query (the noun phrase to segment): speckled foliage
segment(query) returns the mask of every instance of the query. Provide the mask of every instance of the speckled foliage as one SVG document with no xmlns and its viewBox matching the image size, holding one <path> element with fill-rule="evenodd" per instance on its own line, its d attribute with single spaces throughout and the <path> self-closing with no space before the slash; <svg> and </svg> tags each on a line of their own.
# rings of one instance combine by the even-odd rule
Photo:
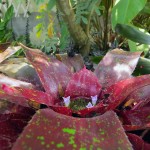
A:
<svg viewBox="0 0 150 150">
<path fill-rule="evenodd" d="M 55 58 L 50 58 L 40 51 L 39 50 L 31 49 L 23 46 L 25 49 L 25 53 L 29 61 L 34 67 L 44 87 L 44 91 L 40 91 L 34 88 L 28 89 L 22 86 L 16 87 L 11 87 L 11 84 L 5 82 L 1 85 L 0 96 L 5 98 L 10 101 L 30 108 L 30 106 L 39 109 L 42 103 L 46 109 L 42 110 L 38 110 L 25 128 L 23 132 L 19 137 L 17 141 L 14 145 L 13 150 L 43 150 L 47 149 L 51 150 L 56 149 L 78 149 L 82 150 L 87 149 L 114 150 L 118 149 L 126 150 L 127 148 L 132 149 L 131 143 L 133 146 L 134 150 L 138 150 L 136 145 L 136 141 L 139 141 L 139 147 L 146 145 L 143 150 L 147 150 L 150 145 L 137 135 L 135 133 L 128 135 L 129 141 L 124 131 L 144 130 L 144 133 L 149 127 L 150 122 L 149 115 L 150 111 L 149 110 L 150 104 L 149 100 L 150 94 L 149 88 L 150 84 L 150 75 L 145 75 L 137 77 L 133 77 L 132 74 L 135 68 L 141 53 L 124 52 L 123 50 L 116 49 L 107 53 L 94 72 L 89 71 L 84 67 L 77 72 L 73 73 L 70 66 L 68 67 L 64 64 Z M 10 130 L 8 125 L 5 130 Z M 129 142 L 130 139 L 131 145 Z"/>
<path fill-rule="evenodd" d="M 29 120 L 30 120 L 32 116 L 35 112 L 34 110 L 28 107 L 23 107 L 23 106 L 10 103 L 2 101 L 2 100 L 1 99 L 1 105 L 2 103 L 3 102 L 4 105 L 4 102 L 6 106 L 4 107 L 7 109 L 3 109 L 3 112 L 0 105 L 0 109 L 1 111 L 0 114 L 0 149 L 3 150 L 10 150 L 12 148 L 13 144 L 16 140 L 18 136 L 19 136 L 23 129 L 27 124 Z"/>
<path fill-rule="evenodd" d="M 61 54 L 56 54 L 56 58 L 64 63 L 72 72 L 76 72 L 81 70 L 84 66 L 84 64 L 82 56 L 79 54 L 74 55 L 74 57 L 68 57 L 68 55 L 67 54 L 63 54 L 59 55 Z"/>
<path fill-rule="evenodd" d="M 65 97 L 70 96 L 71 98 L 84 97 L 88 97 L 96 95 L 99 95 L 100 92 L 102 87 L 101 86 L 99 82 L 97 77 L 90 71 L 88 70 L 84 67 L 82 70 L 74 74 L 71 79 L 67 86 L 65 93 Z"/>
<path fill-rule="evenodd" d="M 105 56 L 101 62 L 99 64 L 95 71 L 94 71 L 97 76 L 98 77 L 100 82 L 103 87 L 108 87 L 121 80 L 129 78 L 130 76 L 133 72 L 135 68 L 139 58 L 141 54 L 141 52 L 130 52 L 124 51 L 120 49 L 116 49 L 112 51 L 111 51 L 105 55 Z"/>
<path fill-rule="evenodd" d="M 119 149 L 124 150 L 132 150 L 132 146 L 128 140 L 126 136 L 119 120 L 115 113 L 110 111 L 101 116 L 96 117 L 92 118 L 75 118 L 63 115 L 60 114 L 48 109 L 44 109 L 46 110 L 41 110 L 36 113 L 32 119 L 29 124 L 25 129 L 20 137 L 19 137 L 12 150 L 27 150 L 31 149 L 36 150 L 53 150 L 57 149 L 66 150 L 83 150 L 87 149 L 110 150 L 115 150 Z"/>
<path fill-rule="evenodd" d="M 138 150 L 149 150 L 150 148 L 150 144 L 145 143 L 142 139 L 142 138 L 134 134 L 129 133 L 127 134 L 129 139 L 131 142 L 133 146 L 133 149 Z"/>
<path fill-rule="evenodd" d="M 32 49 L 33 50 L 26 50 L 25 53 L 27 58 L 34 67 L 36 70 L 39 76 L 43 86 L 46 92 L 53 95 L 53 97 L 57 98 L 59 94 L 64 92 L 65 87 L 67 86 L 68 82 L 70 79 L 72 75 L 71 70 L 69 70 L 69 68 L 61 62 L 56 59 L 51 58 L 46 56 L 45 54 L 40 51 Z"/>
</svg>

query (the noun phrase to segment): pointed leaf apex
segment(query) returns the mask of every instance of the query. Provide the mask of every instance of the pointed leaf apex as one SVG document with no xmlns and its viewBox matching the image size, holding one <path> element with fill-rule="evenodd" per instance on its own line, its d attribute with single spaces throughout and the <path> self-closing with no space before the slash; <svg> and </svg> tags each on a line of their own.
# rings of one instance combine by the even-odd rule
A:
<svg viewBox="0 0 150 150">
<path fill-rule="evenodd" d="M 36 49 L 30 48 L 21 43 L 18 43 L 18 45 L 19 45 L 26 51 L 31 51 L 39 53 L 40 53 L 42 52 L 38 49 Z"/>
<path fill-rule="evenodd" d="M 70 96 L 72 97 L 70 98 L 84 97 L 89 98 L 93 95 L 99 95 L 99 94 L 101 90 L 101 86 L 99 82 L 97 77 L 96 77 L 94 73 L 89 70 L 88 70 L 84 67 L 83 69 L 73 75 L 69 83 L 65 92 L 65 97 Z"/>
</svg>

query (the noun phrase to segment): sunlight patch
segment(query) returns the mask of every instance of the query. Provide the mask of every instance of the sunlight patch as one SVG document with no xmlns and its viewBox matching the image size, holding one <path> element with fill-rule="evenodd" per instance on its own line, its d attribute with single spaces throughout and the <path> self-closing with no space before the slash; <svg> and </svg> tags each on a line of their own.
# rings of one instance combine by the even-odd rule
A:
<svg viewBox="0 0 150 150">
<path fill-rule="evenodd" d="M 113 70 L 117 73 L 117 79 L 119 79 L 123 76 L 123 72 L 124 73 L 130 74 L 128 73 L 131 72 L 131 68 L 127 65 L 123 64 L 116 64 L 118 65 L 114 66 Z"/>
</svg>

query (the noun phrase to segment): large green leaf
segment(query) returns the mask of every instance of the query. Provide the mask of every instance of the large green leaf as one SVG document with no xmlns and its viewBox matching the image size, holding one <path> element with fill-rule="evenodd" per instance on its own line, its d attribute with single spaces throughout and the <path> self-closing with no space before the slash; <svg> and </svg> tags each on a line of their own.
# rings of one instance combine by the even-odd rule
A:
<svg viewBox="0 0 150 150">
<path fill-rule="evenodd" d="M 139 12 L 143 9 L 147 1 L 148 0 L 121 0 L 113 7 L 112 12 L 112 27 L 114 28 L 118 22 L 119 23 L 128 24 Z"/>
<path fill-rule="evenodd" d="M 7 10 L 7 12 L 5 14 L 4 22 L 8 22 L 13 16 L 14 8 L 12 4 Z"/>
<path fill-rule="evenodd" d="M 139 75 L 150 74 L 150 59 L 142 58 L 140 58 L 137 66 L 136 67 L 135 71 L 134 71 L 133 75 Z"/>
<path fill-rule="evenodd" d="M 56 5 L 56 0 L 49 0 L 48 5 L 49 6 L 47 6 L 49 11 L 53 9 L 52 8 Z"/>
<path fill-rule="evenodd" d="M 149 51 L 150 47 L 150 45 L 143 44 L 139 44 L 130 40 L 128 40 L 129 47 L 131 52 L 142 51 L 144 51 L 145 58 L 146 57 Z"/>
<path fill-rule="evenodd" d="M 138 43 L 145 44 L 150 44 L 150 35 L 148 35 L 133 27 L 128 25 L 122 24 L 117 24 L 115 28 L 115 31 L 119 34 L 125 37 L 126 37 L 126 38 Z"/>
<path fill-rule="evenodd" d="M 5 30 L 0 30 L 0 44 L 3 39 L 5 35 Z"/>
<path fill-rule="evenodd" d="M 5 28 L 5 22 L 0 22 L 0 30 L 4 30 Z"/>
<path fill-rule="evenodd" d="M 147 3 L 144 8 L 143 8 L 141 12 L 143 13 L 150 14 L 150 2 L 147 2 Z"/>
<path fill-rule="evenodd" d="M 147 56 L 148 56 L 150 48 L 150 45 L 144 44 L 139 44 L 130 40 L 128 40 L 128 44 L 131 52 L 140 51 L 144 51 L 145 58 Z M 149 33 L 145 30 L 140 28 L 136 28 L 139 30 L 143 32 L 144 33 L 149 35 Z"/>
</svg>

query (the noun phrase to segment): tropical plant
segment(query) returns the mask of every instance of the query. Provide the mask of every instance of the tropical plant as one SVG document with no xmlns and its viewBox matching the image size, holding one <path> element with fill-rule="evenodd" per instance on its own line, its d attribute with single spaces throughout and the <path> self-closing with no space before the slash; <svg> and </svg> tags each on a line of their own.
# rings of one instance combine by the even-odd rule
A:
<svg viewBox="0 0 150 150">
<path fill-rule="evenodd" d="M 141 135 L 143 137 L 149 127 L 150 119 L 149 115 L 150 91 L 150 75 L 145 75 L 134 77 L 131 75 L 135 68 L 141 53 L 139 52 L 128 52 L 118 49 L 113 50 L 107 53 L 97 67 L 93 73 L 85 68 L 80 67 L 80 71 L 73 73 L 66 65 L 54 58 L 47 56 L 39 50 L 35 49 L 31 49 L 21 44 L 28 60 L 33 66 L 37 72 L 37 73 L 45 90 L 36 90 L 36 85 L 30 85 L 30 90 L 27 84 L 17 84 L 17 86 L 12 85 L 12 83 L 18 83 L 19 81 L 7 77 L 11 82 L 1 82 L 0 97 L 14 103 L 14 110 L 11 104 L 7 106 L 5 111 L 0 115 L 2 119 L 0 123 L 1 127 L 5 129 L 4 132 L 0 132 L 0 136 L 3 142 L 1 147 L 2 149 L 13 146 L 12 150 L 33 149 L 87 149 L 88 146 L 91 149 L 136 149 L 148 149 L 150 145 L 143 140 L 139 135 L 131 132 L 142 129 L 143 131 Z M 34 115 L 31 106 L 38 110 Z M 29 113 L 23 112 L 23 110 L 28 110 Z M 45 109 L 39 109 L 39 108 L 44 106 Z M 28 124 L 24 130 L 23 127 L 27 124 Z M 19 135 L 19 137 L 15 143 L 14 142 Z M 33 115 L 31 120 L 29 118 Z M 6 76 L 2 76 L 3 79 Z"/>
<path fill-rule="evenodd" d="M 107 52 L 110 48 L 119 47 L 124 45 L 128 48 L 129 44 L 130 50 L 135 51 L 139 49 L 136 43 L 131 43 L 130 39 L 127 45 L 127 42 L 116 34 L 114 30 L 116 25 L 119 23 L 127 25 L 136 24 L 134 20 L 136 20 L 136 16 L 141 14 L 143 12 L 148 11 L 149 2 L 147 0 L 137 1 L 128 0 L 127 2 L 123 0 L 117 0 L 119 1 L 111 0 L 89 0 L 85 2 L 85 0 L 69 0 L 65 1 L 49 0 L 47 4 L 47 10 L 50 12 L 53 7 L 56 6 L 57 12 L 57 18 L 59 22 L 61 30 L 60 31 L 60 36 L 68 35 L 68 32 L 62 32 L 66 31 L 66 24 L 72 40 L 74 41 L 74 49 L 80 52 L 83 56 L 87 56 L 92 48 L 96 47 L 96 48 Z M 59 43 L 55 40 L 47 43 L 53 43 L 52 49 L 56 49 L 57 44 L 59 48 Z M 62 21 L 62 17 L 65 24 L 65 30 L 63 28 Z M 66 40 L 60 40 L 60 45 L 63 43 L 69 44 L 63 41 Z M 54 34 L 56 33 L 54 28 L 52 28 Z M 132 6 L 136 6 L 133 9 Z M 42 2 L 41 0 L 37 3 Z M 67 47 L 65 45 L 63 48 Z M 130 11 L 131 9 L 132 7 L 132 11 Z M 124 15 L 124 17 L 121 16 Z M 119 33 L 121 32 L 116 32 Z"/>
<path fill-rule="evenodd" d="M 121 35 L 127 39 L 130 51 L 143 51 L 144 48 L 144 52 L 146 56 L 147 55 L 149 51 L 150 46 L 146 44 L 149 44 L 149 36 L 147 35 L 149 31 L 147 24 L 145 22 L 146 19 L 148 24 L 149 20 L 148 14 L 149 6 L 149 2 L 148 0 L 144 0 L 134 1 L 128 0 L 128 2 L 122 1 L 124 0 L 119 0 L 119 2 L 113 7 L 112 12 L 112 25 L 116 32 Z M 137 5 L 137 7 L 131 7 L 134 6 Z M 132 10 L 132 11 L 129 10 L 133 9 Z M 124 17 L 121 16 L 124 15 Z M 126 10 L 128 11 L 125 11 Z"/>
<path fill-rule="evenodd" d="M 91 37 L 90 30 L 91 26 L 90 24 L 92 16 L 93 13 L 100 14 L 100 12 L 98 6 L 99 3 L 101 3 L 97 0 L 91 1 L 93 0 L 83 1 L 71 0 L 60 3 L 60 1 L 53 0 L 49 0 L 46 6 L 46 10 L 49 12 L 51 12 L 52 8 L 55 7 L 56 15 L 54 18 L 57 17 L 57 23 L 53 22 L 55 25 L 51 28 L 53 31 L 53 35 L 59 38 L 60 44 L 58 45 L 60 50 L 64 49 L 69 42 L 66 42 L 66 39 L 69 39 L 69 36 L 71 36 L 69 41 L 70 41 L 71 44 L 73 39 L 74 50 L 75 49 L 77 49 L 83 55 L 88 55 L 89 53 L 91 42 L 93 40 L 89 40 L 92 36 Z M 58 32 L 55 28 L 56 26 L 60 28 L 59 31 L 59 36 L 57 36 Z M 69 15 L 66 11 L 66 7 L 71 15 L 72 16 L 68 17 Z M 41 3 L 42 1 L 40 0 L 38 1 L 35 2 Z M 48 42 L 51 43 L 55 43 L 55 45 L 57 45 L 56 42 Z M 72 21 L 69 19 L 73 17 L 73 18 Z M 53 48 L 55 49 L 56 46 L 53 46 Z M 63 3 L 65 2 L 66 4 L 64 5 Z M 81 32 L 83 34 L 80 34 L 80 30 Z M 67 3 L 67 7 L 65 6 Z M 40 31 L 41 33 L 41 30 L 37 30 Z M 60 5 L 63 4 L 63 6 Z M 85 51 L 83 50 L 84 48 L 85 50 Z"/>
<path fill-rule="evenodd" d="M 106 51 L 110 48 L 117 47 L 125 43 L 124 41 L 120 40 L 116 40 L 119 36 L 115 34 L 114 30 L 117 23 L 126 24 L 133 24 L 133 21 L 136 17 L 146 6 L 146 9 L 148 5 L 146 5 L 147 0 L 137 1 L 128 0 L 127 2 L 123 0 L 116 1 L 114 0 L 105 0 L 99 1 L 101 0 L 95 0 L 93 1 L 89 0 L 85 2 L 84 0 L 65 1 L 61 1 L 61 2 L 56 0 L 56 5 L 58 9 L 62 14 L 62 16 L 64 20 L 67 24 L 69 32 L 76 45 L 78 45 L 79 51 L 83 56 L 85 56 L 89 54 L 91 47 L 92 44 L 95 43 L 97 44 L 99 49 L 102 50 Z M 131 50 L 134 48 L 131 46 L 130 41 L 129 45 Z M 131 10 L 130 12 L 131 8 L 132 7 L 132 12 Z M 111 28 L 111 24 L 112 22 L 112 26 Z"/>
<path fill-rule="evenodd" d="M 65 40 L 69 38 L 69 35 L 65 22 L 62 22 L 62 20 L 59 15 L 59 13 L 55 7 L 55 1 L 48 1 L 47 3 L 43 3 L 43 1 L 36 1 L 37 4 L 41 4 L 39 7 L 39 13 L 37 17 L 35 18 L 37 19 L 41 22 L 40 23 L 36 25 L 36 36 L 37 38 L 41 38 L 43 35 L 44 33 L 44 38 L 42 38 L 42 46 L 41 44 L 39 48 L 39 46 L 33 45 L 33 47 L 37 47 L 43 51 L 48 54 L 51 53 L 57 53 L 60 51 L 65 49 L 69 44 L 68 40 Z"/>
<path fill-rule="evenodd" d="M 96 33 L 103 35 L 103 31 L 102 29 L 99 33 L 98 31 L 100 30 L 100 25 L 99 28 L 95 28 L 97 27 L 96 24 L 94 28 L 91 27 L 95 24 L 97 18 L 103 14 L 105 15 L 105 13 L 109 8 L 105 11 L 101 12 L 100 10 L 101 8 L 100 3 L 101 5 L 101 0 L 90 0 L 86 1 L 84 0 L 68 1 L 63 1 L 61 2 L 56 0 L 56 5 L 58 9 L 62 14 L 62 16 L 64 20 L 67 24 L 69 32 L 71 36 L 74 41 L 75 45 L 76 48 L 77 46 L 79 51 L 83 56 L 87 56 L 89 53 L 91 49 L 91 45 L 95 42 L 94 35 L 96 29 Z M 105 7 L 107 4 L 107 2 L 110 3 L 113 1 L 109 2 L 107 1 L 106 3 L 104 2 Z M 105 45 L 106 45 L 104 39 L 104 43 L 101 43 Z M 107 21 L 106 22 L 108 21 L 107 19 L 103 22 Z"/>
<path fill-rule="evenodd" d="M 13 16 L 13 11 L 14 9 L 12 5 L 7 9 L 7 10 L 5 14 L 4 18 L 0 18 L 0 43 L 5 43 L 9 41 L 12 37 L 12 31 L 10 28 L 9 30 L 7 26 L 9 22 Z"/>
</svg>

